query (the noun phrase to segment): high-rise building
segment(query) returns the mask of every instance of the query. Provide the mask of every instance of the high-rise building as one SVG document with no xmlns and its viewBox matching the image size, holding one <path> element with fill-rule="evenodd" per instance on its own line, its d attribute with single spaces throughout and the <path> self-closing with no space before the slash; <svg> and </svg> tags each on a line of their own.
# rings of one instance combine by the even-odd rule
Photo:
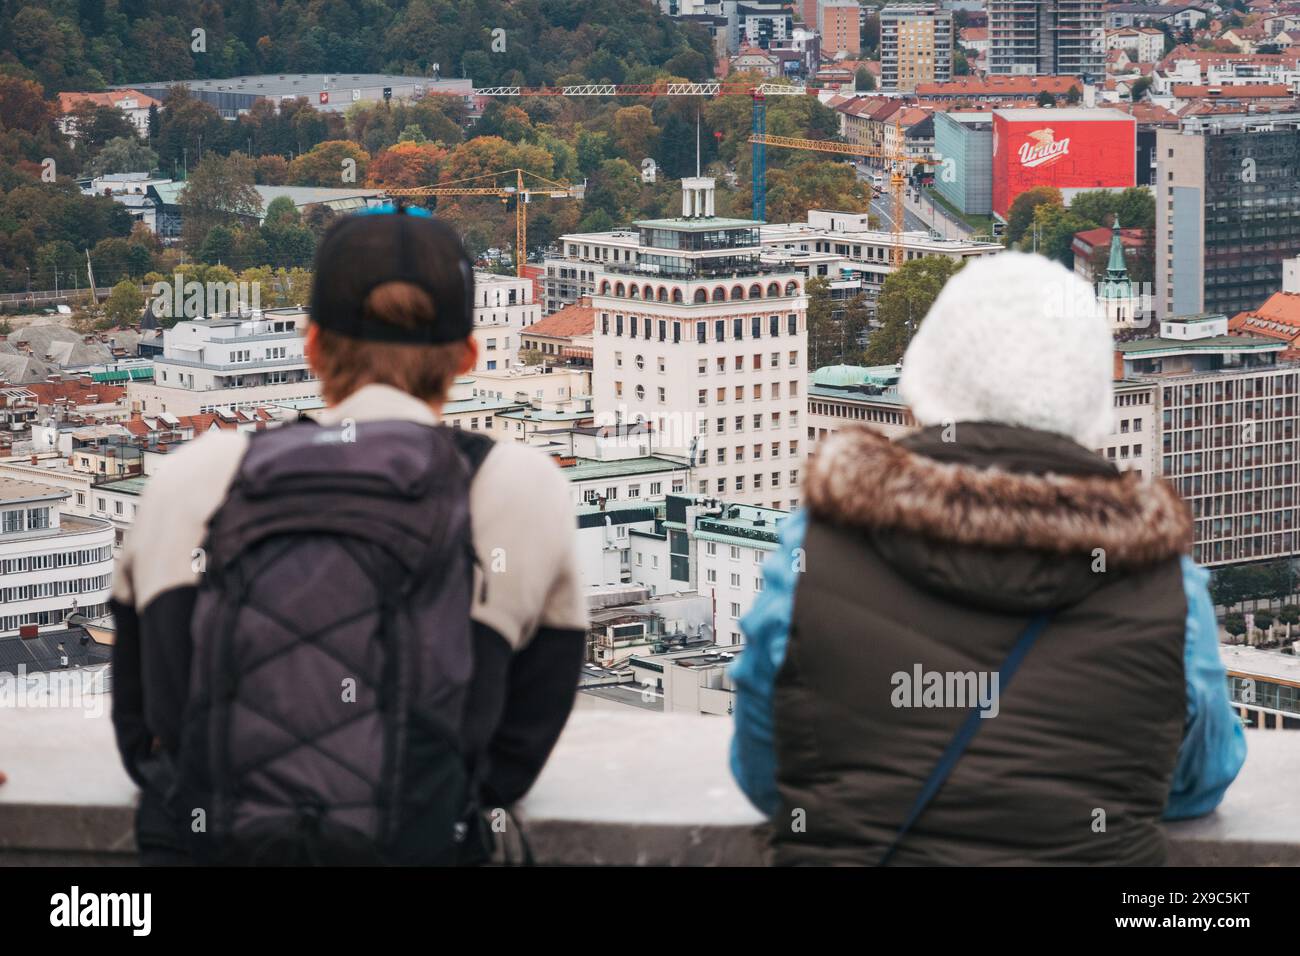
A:
<svg viewBox="0 0 1300 956">
<path fill-rule="evenodd" d="M 889 4 L 880 11 L 881 88 L 887 91 L 913 92 L 919 83 L 944 82 L 951 78 L 953 45 L 953 13 L 928 3 Z"/>
<path fill-rule="evenodd" d="M 1289 557 L 1300 543 L 1300 502 L 1297 495 L 1300 437 L 1297 427 L 1300 363 L 1278 361 L 1287 343 L 1263 337 L 1229 335 L 1227 316 L 1207 314 L 1162 321 L 1159 337 L 1117 343 L 1117 374 L 1127 382 L 1154 384 L 1155 435 L 1132 434 L 1131 441 L 1144 456 L 1156 440 L 1157 475 L 1171 482 L 1191 509 L 1194 522 L 1193 558 L 1208 566 Z"/>
<path fill-rule="evenodd" d="M 989 215 L 992 210 L 992 177 L 993 131 L 991 112 L 935 112 L 934 117 L 935 139 L 934 158 L 940 163 L 935 169 L 935 189 L 950 203 L 966 215 Z"/>
<path fill-rule="evenodd" d="M 1104 75 L 1106 51 L 1101 0 L 988 0 L 987 7 L 989 44 L 988 73 L 995 75 L 1086 75 L 1098 80 Z"/>
<path fill-rule="evenodd" d="M 821 37 L 821 48 L 824 55 L 830 57 L 840 53 L 855 56 L 861 52 L 860 14 L 860 5 L 857 0 L 818 0 L 818 31 Z"/>
<path fill-rule="evenodd" d="M 532 279 L 475 271 L 474 336 L 480 348 L 475 371 L 491 371 L 508 369 L 516 362 L 521 344 L 523 330 L 541 319 L 540 305 L 534 299 Z"/>
<path fill-rule="evenodd" d="M 657 448 L 684 456 L 691 467 L 688 491 L 725 497 L 732 502 L 795 508 L 806 443 L 802 439 L 806 409 L 806 300 L 803 276 L 792 267 L 765 263 L 760 260 L 759 221 L 717 217 L 714 211 L 714 180 L 699 177 L 684 179 L 681 217 L 635 222 L 636 244 L 616 258 L 590 263 L 596 272 L 593 395 L 598 424 L 646 422 L 658 436 Z"/>
<path fill-rule="evenodd" d="M 1155 307 L 1159 317 L 1207 312 L 1225 313 L 1231 316 L 1257 307 L 1283 286 L 1283 261 L 1300 254 L 1300 113 L 1274 115 L 1213 115 L 1183 122 L 1182 128 L 1156 130 Z"/>
</svg>

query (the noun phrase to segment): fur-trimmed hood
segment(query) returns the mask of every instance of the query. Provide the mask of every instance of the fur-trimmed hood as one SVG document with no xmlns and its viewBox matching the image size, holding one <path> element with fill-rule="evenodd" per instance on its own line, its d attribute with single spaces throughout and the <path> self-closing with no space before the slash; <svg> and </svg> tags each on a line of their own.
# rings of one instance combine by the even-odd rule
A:
<svg viewBox="0 0 1300 956">
<path fill-rule="evenodd" d="M 805 470 L 804 501 L 816 518 L 866 532 L 891 559 L 945 591 L 975 592 L 996 604 L 1030 605 L 1078 597 L 1104 580 L 1098 569 L 1121 571 L 1179 557 L 1190 550 L 1192 525 L 1187 508 L 1168 484 L 1117 471 L 1107 462 L 1063 436 L 1017 427 L 986 423 L 959 423 L 950 429 L 928 428 L 897 443 L 866 427 L 845 428 L 820 444 Z"/>
</svg>

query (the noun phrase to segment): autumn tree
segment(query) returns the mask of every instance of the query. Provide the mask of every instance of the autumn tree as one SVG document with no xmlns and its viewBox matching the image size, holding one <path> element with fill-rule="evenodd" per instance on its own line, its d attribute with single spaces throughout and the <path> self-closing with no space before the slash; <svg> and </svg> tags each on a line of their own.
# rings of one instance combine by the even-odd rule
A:
<svg viewBox="0 0 1300 956">
<path fill-rule="evenodd" d="M 255 180 L 258 184 L 269 185 L 285 185 L 288 179 L 289 171 L 289 163 L 284 157 L 277 155 L 263 155 L 257 157 L 255 161 Z"/>
<path fill-rule="evenodd" d="M 343 188 L 364 182 L 370 155 L 357 144 L 346 140 L 324 141 L 289 163 L 288 179 L 292 185 Z"/>
<path fill-rule="evenodd" d="M 182 241 L 188 253 L 197 256 L 209 230 L 218 225 L 230 225 L 242 218 L 257 218 L 262 210 L 261 197 L 254 185 L 255 168 L 252 160 L 238 153 L 223 157 L 212 153 L 194 168 L 180 196 L 183 216 Z"/>
<path fill-rule="evenodd" d="M 878 328 L 870 334 L 864 360 L 870 365 L 884 365 L 900 362 L 916 331 L 946 282 L 961 268 L 961 264 L 947 257 L 929 256 L 909 261 L 886 277 L 877 305 Z"/>
<path fill-rule="evenodd" d="M 433 185 L 437 183 L 440 165 L 447 155 L 447 150 L 434 143 L 401 142 L 374 155 L 368 166 L 367 185 L 377 187 L 407 188 Z"/>
<path fill-rule="evenodd" d="M 625 159 L 638 166 L 641 160 L 652 156 L 652 150 L 659 140 L 661 129 L 655 125 L 651 109 L 643 105 L 636 105 L 618 109 L 614 116 L 613 129 L 615 146 Z"/>
</svg>

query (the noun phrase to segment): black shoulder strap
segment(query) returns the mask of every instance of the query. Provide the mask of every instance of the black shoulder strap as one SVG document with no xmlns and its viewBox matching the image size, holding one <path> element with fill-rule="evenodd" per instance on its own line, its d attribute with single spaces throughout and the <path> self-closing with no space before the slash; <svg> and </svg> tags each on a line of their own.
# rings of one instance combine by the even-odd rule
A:
<svg viewBox="0 0 1300 956">
<path fill-rule="evenodd" d="M 914 802 L 906 818 L 877 864 L 882 867 L 889 863 L 902 840 L 938 792 L 978 731 L 982 723 L 981 708 L 973 706 L 933 770 Z M 999 693 L 1004 692 L 1029 650 L 1050 621 L 1052 612 L 1046 611 L 1037 615 L 1028 623 L 1005 660 L 999 672 Z"/>
<path fill-rule="evenodd" d="M 469 467 L 469 476 L 471 481 L 488 455 L 496 445 L 496 440 L 480 432 L 470 431 L 460 428 L 448 427 L 456 446 L 464 457 Z"/>
</svg>

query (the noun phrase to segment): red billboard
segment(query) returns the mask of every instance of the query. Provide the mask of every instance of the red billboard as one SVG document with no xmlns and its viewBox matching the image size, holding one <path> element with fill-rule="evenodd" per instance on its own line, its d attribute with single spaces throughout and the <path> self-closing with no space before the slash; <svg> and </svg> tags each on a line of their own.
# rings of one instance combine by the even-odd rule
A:
<svg viewBox="0 0 1300 956">
<path fill-rule="evenodd" d="M 1066 108 L 993 111 L 993 153 L 992 208 L 1004 220 L 1018 194 L 1037 186 L 1050 186 L 1065 190 L 1120 188 L 1135 186 L 1136 123 L 1133 117 L 1111 108 L 1072 109 Z"/>
</svg>

